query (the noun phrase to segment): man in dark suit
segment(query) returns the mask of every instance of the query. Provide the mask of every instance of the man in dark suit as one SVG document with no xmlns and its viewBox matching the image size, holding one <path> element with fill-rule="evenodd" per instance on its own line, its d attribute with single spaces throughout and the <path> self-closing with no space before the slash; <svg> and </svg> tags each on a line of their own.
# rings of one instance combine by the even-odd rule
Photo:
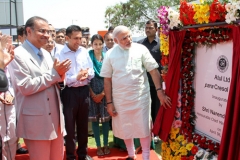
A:
<svg viewBox="0 0 240 160">
<path fill-rule="evenodd" d="M 160 48 L 159 38 L 156 34 L 158 30 L 157 24 L 156 21 L 152 20 L 150 20 L 146 22 L 145 27 L 145 32 L 147 36 L 147 37 L 137 42 L 140 43 L 147 47 L 151 54 L 158 64 L 159 66 L 159 68 L 158 69 L 161 74 L 161 62 L 160 64 L 161 59 L 161 55 Z M 153 123 L 154 123 L 159 109 L 160 107 L 160 102 L 157 96 L 157 93 L 152 79 L 149 73 L 147 73 L 148 78 L 150 87 L 151 101 L 152 99 L 151 108 L 151 114 Z M 156 144 L 158 142 L 158 138 L 156 136 L 154 140 Z"/>
<path fill-rule="evenodd" d="M 64 119 L 62 111 L 62 107 L 60 101 L 59 91 L 57 84 L 64 79 L 66 71 L 68 71 L 71 61 L 67 60 L 60 62 L 56 60 L 53 62 L 50 54 L 45 50 L 40 47 L 47 43 L 50 34 L 48 22 L 43 18 L 35 16 L 28 19 L 25 25 L 25 29 L 26 39 L 23 44 L 15 49 L 15 58 L 11 64 L 11 76 L 13 79 L 13 85 L 16 97 L 16 103 L 18 107 L 17 112 L 17 136 L 23 138 L 28 148 L 31 160 L 58 160 L 63 159 L 63 137 L 65 134 Z"/>
</svg>

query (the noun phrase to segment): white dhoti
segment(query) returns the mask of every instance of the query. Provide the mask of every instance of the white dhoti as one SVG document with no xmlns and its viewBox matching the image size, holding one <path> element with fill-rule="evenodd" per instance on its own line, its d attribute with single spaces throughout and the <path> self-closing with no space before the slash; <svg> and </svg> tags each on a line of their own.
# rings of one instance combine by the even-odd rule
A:
<svg viewBox="0 0 240 160">
<path fill-rule="evenodd" d="M 118 114 L 117 116 L 112 118 L 113 133 L 113 135 L 122 139 L 141 138 L 142 138 L 146 137 L 150 135 L 151 125 L 151 121 L 150 114 L 151 110 L 150 105 L 150 99 L 148 94 L 145 94 L 141 100 L 133 101 L 134 102 L 128 104 L 122 103 L 117 103 L 118 100 L 113 99 L 114 105 L 116 110 Z"/>
</svg>

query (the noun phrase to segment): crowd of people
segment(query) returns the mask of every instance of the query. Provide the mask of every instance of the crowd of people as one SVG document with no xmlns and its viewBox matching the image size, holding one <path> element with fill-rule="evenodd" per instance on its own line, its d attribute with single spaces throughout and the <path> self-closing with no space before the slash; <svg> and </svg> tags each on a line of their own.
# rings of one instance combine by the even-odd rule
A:
<svg viewBox="0 0 240 160">
<path fill-rule="evenodd" d="M 59 160 L 64 158 L 64 144 L 66 148 L 66 160 L 92 160 L 87 151 L 88 138 L 90 131 L 94 136 L 97 149 L 96 155 L 101 156 L 111 154 L 111 149 L 108 142 L 109 130 L 112 128 L 116 145 L 122 146 L 128 151 L 128 160 L 136 160 L 136 139 L 142 150 L 142 160 L 149 160 L 152 136 L 151 129 L 161 103 L 167 109 L 171 107 L 171 99 L 163 92 L 160 73 L 161 69 L 161 57 L 157 23 L 151 19 L 145 23 L 145 32 L 147 37 L 133 44 L 131 32 L 127 26 L 110 27 L 104 36 L 95 33 L 91 38 L 89 28 L 82 28 L 76 25 L 71 25 L 56 31 L 52 24 L 42 17 L 34 16 L 27 20 L 26 24 L 17 28 L 18 39 L 22 44 L 14 49 L 11 40 L 11 36 L 0 35 L 0 73 L 2 78 L 0 85 L 1 100 L 0 105 L 0 117 L 1 121 L 0 134 L 2 141 L 2 159 L 6 160 L 15 159 L 18 142 L 18 138 L 23 138 L 29 152 L 30 160 Z M 100 126 L 102 127 L 103 143 L 100 138 Z M 76 141 L 78 146 L 76 151 Z"/>
</svg>

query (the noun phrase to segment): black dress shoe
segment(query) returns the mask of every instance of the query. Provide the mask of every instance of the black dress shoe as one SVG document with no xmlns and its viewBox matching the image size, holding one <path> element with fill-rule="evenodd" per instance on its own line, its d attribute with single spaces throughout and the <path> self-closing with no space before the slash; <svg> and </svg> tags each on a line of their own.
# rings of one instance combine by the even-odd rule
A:
<svg viewBox="0 0 240 160">
<path fill-rule="evenodd" d="M 88 137 L 94 137 L 94 134 L 88 134 Z"/>
<path fill-rule="evenodd" d="M 129 157 L 125 160 L 135 160 L 136 159 L 136 155 L 135 158 Z"/>
<path fill-rule="evenodd" d="M 28 150 L 24 148 L 20 147 L 22 148 L 17 149 L 16 153 L 19 154 L 27 154 L 28 152 Z"/>
</svg>

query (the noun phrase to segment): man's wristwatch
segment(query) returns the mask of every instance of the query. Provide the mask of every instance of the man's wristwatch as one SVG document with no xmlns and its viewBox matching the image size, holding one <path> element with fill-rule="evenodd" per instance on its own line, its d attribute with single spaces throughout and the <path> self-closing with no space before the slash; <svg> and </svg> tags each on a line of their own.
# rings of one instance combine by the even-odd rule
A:
<svg viewBox="0 0 240 160">
<path fill-rule="evenodd" d="M 162 90 L 161 86 L 160 88 L 157 88 L 156 91 Z"/>
</svg>

